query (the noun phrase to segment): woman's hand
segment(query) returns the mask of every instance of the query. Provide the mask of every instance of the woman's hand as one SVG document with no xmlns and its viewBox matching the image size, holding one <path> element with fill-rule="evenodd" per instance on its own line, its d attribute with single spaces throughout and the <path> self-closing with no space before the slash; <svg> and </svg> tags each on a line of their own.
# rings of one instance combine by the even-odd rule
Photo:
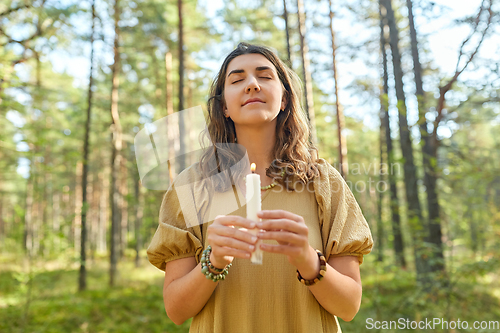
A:
<svg viewBox="0 0 500 333">
<path fill-rule="evenodd" d="M 226 216 L 220 215 L 215 218 L 213 223 L 207 228 L 208 242 L 212 247 L 212 251 L 210 256 L 210 260 L 213 266 L 217 268 L 223 268 L 233 261 L 234 257 L 243 258 L 250 258 L 251 254 L 255 249 L 255 244 L 258 238 L 247 232 L 246 229 L 253 229 L 255 226 L 255 222 L 248 219 L 237 216 Z M 241 227 L 243 229 L 235 228 L 235 226 Z"/>
<path fill-rule="evenodd" d="M 264 251 L 275 253 L 279 253 L 287 255 L 288 261 L 299 269 L 311 263 L 311 250 L 314 252 L 308 241 L 308 229 L 302 217 L 287 211 L 281 210 L 269 210 L 261 211 L 256 215 L 264 221 L 257 223 L 257 227 L 266 231 L 258 233 L 259 239 L 272 239 L 277 241 L 279 245 L 265 244 L 261 243 L 260 248 Z"/>
</svg>

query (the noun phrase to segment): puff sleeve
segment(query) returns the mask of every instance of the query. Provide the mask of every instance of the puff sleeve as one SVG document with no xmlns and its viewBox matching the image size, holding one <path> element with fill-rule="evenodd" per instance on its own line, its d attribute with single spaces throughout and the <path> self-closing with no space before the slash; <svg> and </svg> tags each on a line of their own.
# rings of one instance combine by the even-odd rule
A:
<svg viewBox="0 0 500 333">
<path fill-rule="evenodd" d="M 203 250 L 200 231 L 196 231 L 196 227 L 187 228 L 186 224 L 177 193 L 173 185 L 164 195 L 161 206 L 159 216 L 159 225 L 147 250 L 148 259 L 151 264 L 164 271 L 167 262 L 178 259 L 189 257 L 199 258 Z"/>
<path fill-rule="evenodd" d="M 314 185 L 315 193 L 318 207 L 324 254 L 328 262 L 330 256 L 357 256 L 360 264 L 363 262 L 363 256 L 371 252 L 373 245 L 373 239 L 368 224 L 365 219 L 360 208 L 347 184 L 337 170 L 324 160 L 319 158 L 318 162 L 319 176 L 315 178 Z"/>
</svg>

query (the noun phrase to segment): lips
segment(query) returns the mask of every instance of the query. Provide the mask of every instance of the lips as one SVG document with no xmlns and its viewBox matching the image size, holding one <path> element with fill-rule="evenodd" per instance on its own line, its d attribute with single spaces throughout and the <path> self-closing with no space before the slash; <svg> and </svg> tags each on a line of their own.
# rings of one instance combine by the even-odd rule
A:
<svg viewBox="0 0 500 333">
<path fill-rule="evenodd" d="M 257 102 L 264 103 L 263 101 L 257 98 L 252 98 L 248 100 L 243 104 L 243 106 L 253 102 Z"/>
</svg>

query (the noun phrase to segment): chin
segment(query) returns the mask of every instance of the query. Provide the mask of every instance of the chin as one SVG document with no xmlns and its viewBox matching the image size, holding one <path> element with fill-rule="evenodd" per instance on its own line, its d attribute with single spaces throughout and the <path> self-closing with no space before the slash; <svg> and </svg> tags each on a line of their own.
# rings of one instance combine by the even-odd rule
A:
<svg viewBox="0 0 500 333">
<path fill-rule="evenodd" d="M 246 124 L 244 125 L 257 124 L 268 123 L 272 122 L 276 119 L 278 114 L 267 111 L 258 111 L 257 110 L 250 112 L 246 113 L 237 119 L 236 118 L 235 124 Z"/>
</svg>

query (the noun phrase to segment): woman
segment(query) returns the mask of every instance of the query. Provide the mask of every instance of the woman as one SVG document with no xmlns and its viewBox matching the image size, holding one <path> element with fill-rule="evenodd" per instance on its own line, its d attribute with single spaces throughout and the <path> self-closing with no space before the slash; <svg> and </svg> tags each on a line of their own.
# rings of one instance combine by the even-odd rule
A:
<svg viewBox="0 0 500 333">
<path fill-rule="evenodd" d="M 221 215 L 198 227 L 188 227 L 181 206 L 186 197 L 175 192 L 176 183 L 166 192 L 160 212 L 160 224 L 148 250 L 148 257 L 152 264 L 165 271 L 163 295 L 167 315 L 178 325 L 193 317 L 190 332 L 341 332 L 336 316 L 350 322 L 360 307 L 362 291 L 359 267 L 365 255 L 370 252 L 373 244 L 369 228 L 353 195 L 338 172 L 324 160 L 315 158 L 316 149 L 309 143 L 309 129 L 299 102 L 300 91 L 297 87 L 298 78 L 269 48 L 241 43 L 226 58 L 212 86 L 208 107 L 209 114 L 208 131 L 212 142 L 228 144 L 236 143 L 245 147 L 250 162 L 255 163 L 262 182 L 262 212 L 258 215 L 263 221 L 256 224 L 246 218 L 246 206 L 241 206 L 229 215 Z M 208 166 L 215 154 L 209 150 L 201 160 L 180 174 L 188 180 L 215 174 Z M 236 187 L 222 181 L 216 191 L 228 193 L 243 193 L 242 176 L 234 176 Z M 252 265 L 249 259 L 257 244 L 264 253 L 263 265 Z M 209 201 L 212 193 L 202 186 L 203 190 L 195 191 L 197 196 Z M 246 230 L 260 228 L 259 237 L 254 237 Z M 221 164 L 232 159 L 219 158 L 218 169 L 228 169 Z"/>
</svg>

